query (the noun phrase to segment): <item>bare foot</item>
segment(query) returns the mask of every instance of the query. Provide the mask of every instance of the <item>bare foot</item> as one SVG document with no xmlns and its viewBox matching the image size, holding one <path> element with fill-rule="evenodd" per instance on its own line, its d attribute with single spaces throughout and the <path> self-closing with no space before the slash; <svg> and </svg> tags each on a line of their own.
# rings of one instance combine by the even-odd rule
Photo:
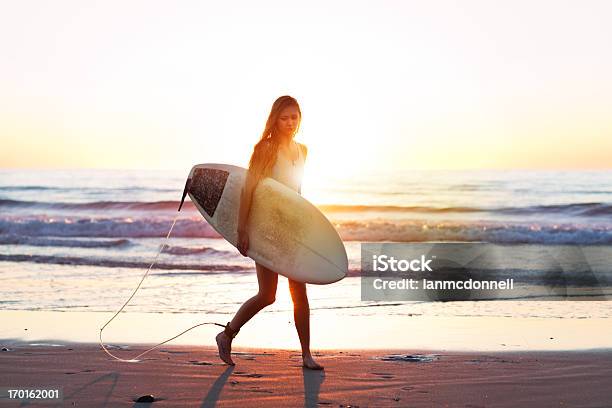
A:
<svg viewBox="0 0 612 408">
<path fill-rule="evenodd" d="M 303 367 L 306 368 L 313 370 L 324 370 L 324 367 L 314 361 L 313 357 L 310 355 L 303 357 Z"/>
<path fill-rule="evenodd" d="M 216 340 L 218 348 L 219 356 L 225 363 L 232 366 L 235 365 L 231 357 L 231 347 L 232 339 L 228 336 L 222 331 L 216 336 Z"/>
</svg>

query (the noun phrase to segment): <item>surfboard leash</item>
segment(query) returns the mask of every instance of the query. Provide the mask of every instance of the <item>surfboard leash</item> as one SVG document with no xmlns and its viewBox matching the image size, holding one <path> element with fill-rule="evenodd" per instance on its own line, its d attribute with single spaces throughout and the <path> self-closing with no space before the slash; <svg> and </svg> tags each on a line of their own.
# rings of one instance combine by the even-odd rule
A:
<svg viewBox="0 0 612 408">
<path fill-rule="evenodd" d="M 204 322 L 191 327 L 177 335 L 158 344 L 130 359 L 123 359 L 112 354 L 105 346 L 102 340 L 102 333 L 103 331 L 127 305 L 131 300 L 139 289 L 142 283 L 157 262 L 159 256 L 167 244 L 179 215 L 178 213 L 174 218 L 170 228 L 163 243 L 160 247 L 155 257 L 131 295 L 119 310 L 114 315 L 114 316 L 105 323 L 100 330 L 99 335 L 99 342 L 103 350 L 110 356 L 116 360 L 123 362 L 127 362 L 134 363 L 143 361 L 145 360 L 139 360 L 140 357 L 168 342 L 177 338 L 191 330 L 197 327 L 209 324 L 226 328 L 226 325 L 214 322 Z M 181 207 L 184 200 L 190 179 L 188 179 L 188 183 L 185 187 L 185 191 L 183 194 L 183 199 L 181 202 Z"/>
</svg>

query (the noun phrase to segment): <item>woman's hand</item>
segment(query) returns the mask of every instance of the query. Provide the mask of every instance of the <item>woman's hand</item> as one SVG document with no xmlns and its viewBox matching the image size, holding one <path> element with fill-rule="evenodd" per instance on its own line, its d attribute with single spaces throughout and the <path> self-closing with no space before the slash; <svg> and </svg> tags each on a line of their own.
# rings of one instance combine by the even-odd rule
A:
<svg viewBox="0 0 612 408">
<path fill-rule="evenodd" d="M 249 247 L 249 235 L 247 231 L 245 230 L 238 230 L 238 237 L 237 248 L 242 255 L 246 257 Z"/>
</svg>

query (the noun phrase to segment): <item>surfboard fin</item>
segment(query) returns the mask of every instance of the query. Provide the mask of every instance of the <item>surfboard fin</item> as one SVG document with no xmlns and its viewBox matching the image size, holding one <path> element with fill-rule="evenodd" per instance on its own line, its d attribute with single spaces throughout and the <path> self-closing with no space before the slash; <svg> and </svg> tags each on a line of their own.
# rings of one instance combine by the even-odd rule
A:
<svg viewBox="0 0 612 408">
<path fill-rule="evenodd" d="M 180 204 L 178 208 L 179 213 L 184 203 L 185 198 L 190 189 L 192 180 L 191 178 L 187 178 L 186 182 L 182 196 Z"/>
</svg>

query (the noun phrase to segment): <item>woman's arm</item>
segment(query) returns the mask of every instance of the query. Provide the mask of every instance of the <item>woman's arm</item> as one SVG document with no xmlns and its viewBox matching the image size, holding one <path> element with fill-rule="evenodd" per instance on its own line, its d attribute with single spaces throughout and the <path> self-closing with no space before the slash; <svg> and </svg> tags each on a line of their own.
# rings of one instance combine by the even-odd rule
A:
<svg viewBox="0 0 612 408">
<path fill-rule="evenodd" d="M 251 171 L 247 171 L 247 174 L 244 186 L 241 193 L 241 197 L 239 213 L 238 224 L 238 233 L 246 231 L 248 219 L 252 202 L 252 198 L 254 190 L 256 186 L 257 181 Z"/>
<path fill-rule="evenodd" d="M 241 192 L 240 204 L 237 231 L 238 235 L 237 244 L 237 248 L 242 255 L 246 257 L 249 247 L 249 234 L 247 228 L 252 201 L 253 193 L 258 181 L 251 171 L 249 170 L 246 177 L 245 184 Z"/>
<path fill-rule="evenodd" d="M 307 146 L 303 144 L 299 143 L 298 144 L 298 145 L 301 151 L 305 162 L 307 157 L 308 151 Z M 298 188 L 298 194 L 302 195 L 301 194 L 301 181 L 300 184 Z"/>
</svg>

